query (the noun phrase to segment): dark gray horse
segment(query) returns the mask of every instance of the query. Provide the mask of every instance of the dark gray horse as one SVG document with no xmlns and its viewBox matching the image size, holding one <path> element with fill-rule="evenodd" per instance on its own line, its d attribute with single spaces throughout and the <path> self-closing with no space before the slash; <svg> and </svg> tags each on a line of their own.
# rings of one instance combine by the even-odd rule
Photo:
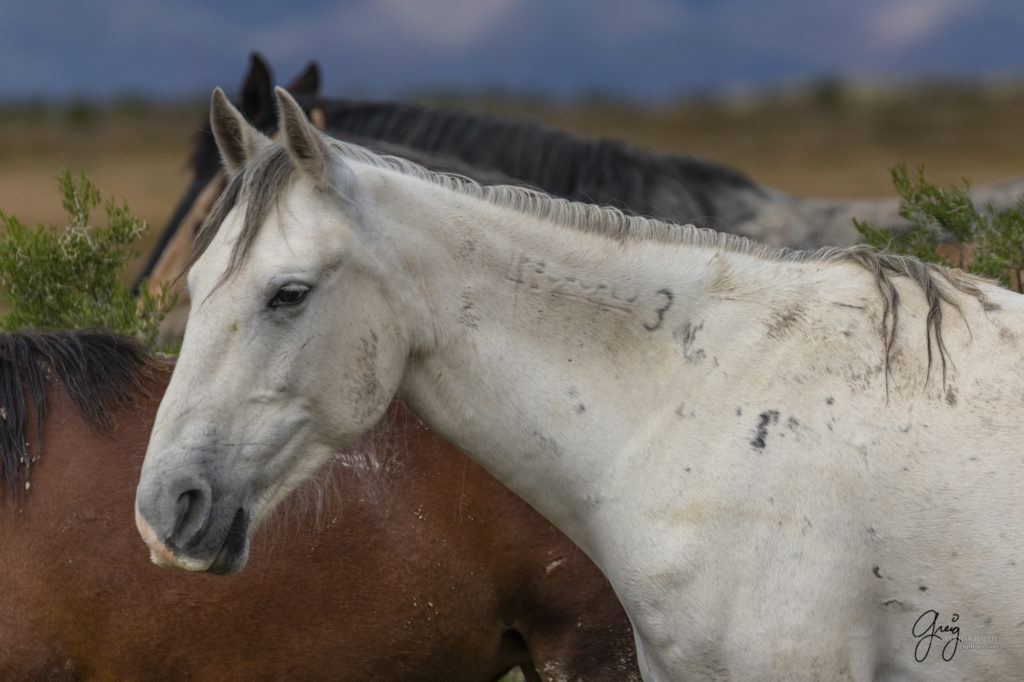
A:
<svg viewBox="0 0 1024 682">
<path fill-rule="evenodd" d="M 741 172 L 701 158 L 655 153 L 614 139 L 582 137 L 526 121 L 427 108 L 411 104 L 375 103 L 311 97 L 299 99 L 308 111 L 322 110 L 328 133 L 351 141 L 374 140 L 400 146 L 392 152 L 431 167 L 452 158 L 471 167 L 464 173 L 486 183 L 478 174 L 497 172 L 547 193 L 582 202 L 613 206 L 633 214 L 739 234 L 775 245 L 801 249 L 853 244 L 861 240 L 851 221 L 856 217 L 888 228 L 903 225 L 896 198 L 856 200 L 797 197 L 756 184 Z M 1024 177 L 974 189 L 970 195 L 978 206 L 1011 207 L 1024 191 Z"/>
<path fill-rule="evenodd" d="M 855 216 L 889 228 L 903 225 L 896 198 L 856 200 L 797 197 L 759 185 L 739 171 L 698 157 L 660 154 L 613 139 L 581 137 L 528 121 L 422 107 L 403 103 L 380 103 L 320 98 L 313 89 L 298 98 L 308 112 L 320 111 L 321 126 L 334 136 L 402 156 L 437 170 L 456 170 L 484 183 L 508 181 L 528 185 L 550 194 L 588 203 L 614 206 L 629 213 L 735 233 L 780 246 L 803 248 L 852 244 L 861 240 L 851 221 Z M 991 203 L 997 209 L 1011 207 L 1024 192 L 1024 177 L 972 189 L 971 197 L 979 207 Z"/>
</svg>

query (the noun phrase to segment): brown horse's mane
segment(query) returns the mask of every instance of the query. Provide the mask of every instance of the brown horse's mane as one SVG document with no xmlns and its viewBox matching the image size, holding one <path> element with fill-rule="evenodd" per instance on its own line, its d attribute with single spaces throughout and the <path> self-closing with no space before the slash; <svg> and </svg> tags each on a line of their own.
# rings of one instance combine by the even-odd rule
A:
<svg viewBox="0 0 1024 682">
<path fill-rule="evenodd" d="M 26 489 L 31 465 L 39 456 L 43 421 L 46 417 L 48 384 L 55 378 L 61 382 L 85 422 L 96 432 L 112 428 L 111 410 L 128 403 L 145 391 L 143 382 L 158 365 L 132 338 L 101 331 L 63 332 L 34 332 L 0 333 L 0 479 L 6 479 L 11 490 L 12 502 L 16 504 L 21 490 Z M 26 424 L 30 415 L 35 415 L 35 440 L 30 443 L 26 436 Z"/>
</svg>

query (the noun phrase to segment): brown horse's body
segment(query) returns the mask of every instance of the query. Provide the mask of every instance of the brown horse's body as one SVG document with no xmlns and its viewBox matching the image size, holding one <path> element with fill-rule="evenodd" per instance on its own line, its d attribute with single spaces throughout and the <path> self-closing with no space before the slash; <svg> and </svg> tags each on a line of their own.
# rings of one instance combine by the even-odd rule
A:
<svg viewBox="0 0 1024 682">
<path fill-rule="evenodd" d="M 629 622 L 602 575 L 569 540 L 467 458 L 436 437 L 397 403 L 373 432 L 339 458 L 319 480 L 324 501 L 318 511 L 275 519 L 259 537 L 248 569 L 228 578 L 154 568 L 132 524 L 133 494 L 157 406 L 170 372 L 159 367 L 147 381 L 148 395 L 111 413 L 113 430 L 101 435 L 90 429 L 58 381 L 48 381 L 49 409 L 43 425 L 40 455 L 31 468 L 30 488 L 12 510 L 9 493 L 0 497 L 0 623 L 0 680 L 68 679 L 200 679 L 489 680 L 520 664 L 528 679 L 639 680 Z M 274 524 L 301 524 L 301 532 L 274 532 Z"/>
</svg>

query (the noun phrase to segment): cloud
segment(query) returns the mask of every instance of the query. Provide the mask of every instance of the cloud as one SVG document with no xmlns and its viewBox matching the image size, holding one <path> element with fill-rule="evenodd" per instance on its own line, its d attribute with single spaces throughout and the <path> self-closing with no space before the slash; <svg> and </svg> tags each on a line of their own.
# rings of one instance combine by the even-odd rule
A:
<svg viewBox="0 0 1024 682">
<path fill-rule="evenodd" d="M 459 52 L 482 43 L 488 35 L 499 29 L 503 22 L 522 5 L 521 0 L 435 0 L 431 2 L 418 2 L 407 0 L 378 0 L 376 6 L 384 19 L 410 39 L 419 41 L 422 46 L 452 52 Z"/>
<path fill-rule="evenodd" d="M 437 55 L 462 53 L 481 46 L 522 7 L 524 0 L 434 0 L 430 2 L 415 2 L 408 0 L 361 0 L 327 7 L 295 16 L 258 32 L 258 41 L 270 49 L 292 53 L 309 52 L 311 46 L 335 46 L 351 53 L 359 49 L 380 54 L 396 51 L 406 54 L 419 52 Z"/>
<path fill-rule="evenodd" d="M 545 18 L 559 22 L 566 40 L 572 41 L 574 33 L 578 37 L 594 41 L 594 47 L 609 46 L 666 39 L 671 36 L 683 38 L 688 27 L 687 22 L 695 23 L 700 15 L 688 3 L 669 0 L 565 0 L 561 1 L 562 15 L 555 14 L 552 3 L 540 0 L 533 7 L 541 22 Z"/>
<path fill-rule="evenodd" d="M 872 43 L 882 50 L 904 50 L 917 44 L 923 43 L 944 30 L 958 19 L 972 10 L 972 0 L 902 0 L 897 2 L 883 3 L 871 17 L 869 25 Z"/>
</svg>

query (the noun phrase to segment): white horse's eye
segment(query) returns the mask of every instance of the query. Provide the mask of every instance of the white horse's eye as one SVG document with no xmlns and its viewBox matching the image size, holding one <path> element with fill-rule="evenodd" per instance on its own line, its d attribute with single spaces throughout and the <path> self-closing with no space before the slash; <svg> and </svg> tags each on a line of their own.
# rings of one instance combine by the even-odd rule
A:
<svg viewBox="0 0 1024 682">
<path fill-rule="evenodd" d="M 301 303 L 312 288 L 307 285 L 295 283 L 290 283 L 280 288 L 274 296 L 268 303 L 268 307 L 273 308 L 294 305 Z"/>
</svg>

